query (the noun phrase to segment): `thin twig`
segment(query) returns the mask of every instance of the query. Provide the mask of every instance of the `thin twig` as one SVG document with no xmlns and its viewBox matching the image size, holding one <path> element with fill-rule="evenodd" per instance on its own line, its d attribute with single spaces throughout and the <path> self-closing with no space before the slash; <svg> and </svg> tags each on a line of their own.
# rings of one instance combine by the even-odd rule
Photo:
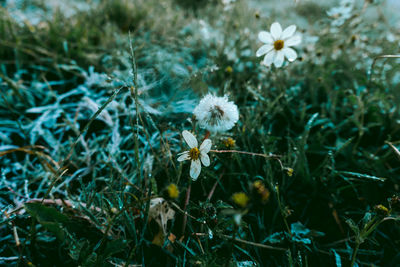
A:
<svg viewBox="0 0 400 267">
<path fill-rule="evenodd" d="M 186 198 L 185 202 L 184 207 L 185 214 L 183 218 L 182 232 L 182 236 L 184 235 L 187 221 L 187 215 L 186 210 L 189 203 L 191 191 L 191 183 L 189 183 L 189 185 L 187 189 Z"/>
<path fill-rule="evenodd" d="M 263 244 L 253 242 L 237 238 L 235 238 L 233 239 L 236 243 L 237 242 L 254 246 L 266 249 L 268 249 L 280 251 L 285 251 L 289 250 L 285 248 L 275 247 Z M 232 237 L 233 236 L 230 236 L 221 234 L 217 236 L 219 236 L 226 239 L 231 240 L 232 240 Z"/>
<path fill-rule="evenodd" d="M 399 160 L 400 160 L 400 152 L 391 142 L 387 141 L 385 143 L 389 145 L 396 155 Z"/>
<path fill-rule="evenodd" d="M 234 153 L 250 155 L 254 156 L 258 156 L 266 158 L 279 159 L 281 157 L 280 155 L 270 154 L 269 155 L 260 153 L 249 152 L 245 151 L 233 150 L 210 150 L 210 152 L 219 153 Z"/>
<path fill-rule="evenodd" d="M 187 216 L 200 223 L 205 224 L 207 223 L 205 221 L 201 221 L 201 220 L 191 215 L 186 211 L 182 210 L 176 203 L 172 202 L 171 201 L 172 206 L 173 206 L 179 211 L 183 214 Z"/>
<path fill-rule="evenodd" d="M 387 58 L 400 58 L 400 55 L 382 55 L 375 57 L 372 64 L 371 65 L 369 72 L 368 79 L 370 81 L 372 77 L 373 71 L 374 65 L 375 67 L 376 62 L 378 59 Z"/>
<path fill-rule="evenodd" d="M 210 201 L 213 195 L 218 184 L 222 178 L 223 177 L 223 173 L 214 184 L 207 197 L 207 200 Z"/>
</svg>

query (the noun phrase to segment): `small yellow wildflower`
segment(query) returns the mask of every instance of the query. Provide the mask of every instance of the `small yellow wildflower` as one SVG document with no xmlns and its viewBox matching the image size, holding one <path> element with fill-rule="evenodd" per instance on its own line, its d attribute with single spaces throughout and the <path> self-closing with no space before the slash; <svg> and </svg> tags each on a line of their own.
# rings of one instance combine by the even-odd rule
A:
<svg viewBox="0 0 400 267">
<path fill-rule="evenodd" d="M 232 199 L 234 203 L 243 208 L 245 208 L 247 205 L 249 201 L 249 197 L 243 192 L 239 192 L 232 195 Z"/>
<path fill-rule="evenodd" d="M 389 209 L 384 206 L 385 205 L 380 204 L 378 205 L 377 205 L 374 207 L 376 211 L 382 215 L 388 215 L 390 213 Z"/>
<path fill-rule="evenodd" d="M 227 137 L 229 138 L 223 140 L 223 143 L 226 147 L 231 149 L 231 148 L 235 147 L 236 142 L 235 141 L 235 140 L 230 137 Z"/>
<path fill-rule="evenodd" d="M 171 184 L 167 186 L 167 188 L 168 196 L 173 199 L 174 199 L 178 198 L 179 194 L 179 190 L 177 186 L 173 183 L 171 183 Z"/>
<path fill-rule="evenodd" d="M 113 214 L 117 214 L 118 213 L 118 209 L 114 207 L 113 208 L 112 206 L 111 211 Z"/>
<path fill-rule="evenodd" d="M 233 68 L 231 66 L 227 66 L 225 69 L 226 72 L 230 74 L 231 73 L 233 72 Z"/>
<path fill-rule="evenodd" d="M 258 180 L 253 183 L 253 186 L 256 191 L 260 197 L 262 202 L 264 202 L 264 203 L 268 201 L 270 196 L 270 192 L 269 191 L 262 182 L 263 181 Z"/>
<path fill-rule="evenodd" d="M 286 168 L 287 174 L 287 175 L 291 177 L 293 174 L 294 170 L 291 168 Z"/>
</svg>

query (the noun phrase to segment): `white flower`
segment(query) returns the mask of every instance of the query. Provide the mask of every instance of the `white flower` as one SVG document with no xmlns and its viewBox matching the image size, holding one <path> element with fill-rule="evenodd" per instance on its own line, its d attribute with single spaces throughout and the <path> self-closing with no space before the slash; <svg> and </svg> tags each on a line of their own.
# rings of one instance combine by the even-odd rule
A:
<svg viewBox="0 0 400 267">
<path fill-rule="evenodd" d="M 339 27 L 343 25 L 346 21 L 348 19 L 352 16 L 351 12 L 352 12 L 354 5 L 354 0 L 342 0 L 339 6 L 337 7 L 333 7 L 329 10 L 327 12 L 328 16 L 332 17 L 334 19 L 331 23 L 331 25 L 335 27 Z"/>
<path fill-rule="evenodd" d="M 210 160 L 207 154 L 210 151 L 212 143 L 210 139 L 205 139 L 199 149 L 197 140 L 194 135 L 186 130 L 181 133 L 184 139 L 190 148 L 190 150 L 185 152 L 181 153 L 177 160 L 180 161 L 191 160 L 190 175 L 193 180 L 197 179 L 201 171 L 201 163 L 207 167 L 210 165 Z"/>
<path fill-rule="evenodd" d="M 301 35 L 295 35 L 296 27 L 295 25 L 291 25 L 284 30 L 282 30 L 281 25 L 277 22 L 275 22 L 271 25 L 270 32 L 262 31 L 258 34 L 259 41 L 266 43 L 257 50 L 256 55 L 258 57 L 265 55 L 263 62 L 266 66 L 270 66 L 273 63 L 278 68 L 282 66 L 284 61 L 285 56 L 289 62 L 293 62 L 297 57 L 296 51 L 289 47 L 297 45 L 301 42 Z"/>
<path fill-rule="evenodd" d="M 207 94 L 206 96 L 202 98 L 200 102 L 194 110 L 193 113 L 195 115 L 200 127 L 213 132 L 220 132 L 230 130 L 235 124 L 239 118 L 238 108 L 232 101 L 228 101 L 228 97 L 226 95 L 222 97 L 218 97 L 211 94 Z"/>
</svg>

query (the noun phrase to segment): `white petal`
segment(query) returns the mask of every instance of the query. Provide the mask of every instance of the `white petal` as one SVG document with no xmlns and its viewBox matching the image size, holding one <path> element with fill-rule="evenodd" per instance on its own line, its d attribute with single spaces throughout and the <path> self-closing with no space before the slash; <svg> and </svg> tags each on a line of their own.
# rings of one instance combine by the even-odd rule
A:
<svg viewBox="0 0 400 267">
<path fill-rule="evenodd" d="M 197 138 L 196 140 L 195 136 L 188 131 L 186 130 L 185 129 L 182 133 L 182 135 L 184 139 L 191 149 L 192 148 L 197 147 L 198 145 Z"/>
<path fill-rule="evenodd" d="M 265 43 L 268 44 L 272 44 L 274 42 L 273 38 L 270 33 L 265 31 L 261 31 L 258 35 L 258 37 L 260 41 Z"/>
<path fill-rule="evenodd" d="M 210 165 L 210 161 L 209 156 L 205 153 L 202 152 L 200 156 L 201 162 L 202 162 L 204 166 L 208 167 Z"/>
<path fill-rule="evenodd" d="M 285 56 L 288 60 L 289 62 L 293 62 L 295 59 L 296 61 L 297 55 L 296 51 L 291 48 L 287 47 L 289 48 L 284 48 L 283 51 Z"/>
<path fill-rule="evenodd" d="M 264 58 L 263 62 L 266 66 L 270 66 L 273 62 L 275 57 L 276 52 L 274 51 L 270 51 L 269 54 L 268 52 Z"/>
<path fill-rule="evenodd" d="M 189 153 L 190 152 L 186 151 L 184 152 L 179 156 L 177 160 L 180 162 L 186 160 L 190 159 L 189 154 Z"/>
<path fill-rule="evenodd" d="M 292 25 L 288 27 L 283 31 L 281 38 L 284 39 L 286 39 L 292 36 L 294 35 L 292 34 L 294 34 L 296 30 L 296 26 L 294 25 Z"/>
<path fill-rule="evenodd" d="M 267 44 L 262 46 L 257 50 L 256 55 L 258 57 L 259 57 L 267 53 L 273 49 L 273 45 Z"/>
<path fill-rule="evenodd" d="M 193 180 L 197 180 L 198 177 L 201 171 L 201 164 L 199 159 L 195 160 L 192 160 L 190 168 L 190 176 Z"/>
<path fill-rule="evenodd" d="M 276 54 L 276 56 L 274 60 L 274 65 L 278 68 L 279 68 L 283 65 L 284 59 L 284 54 L 282 50 L 280 52 L 279 50 Z"/>
<path fill-rule="evenodd" d="M 278 22 L 274 22 L 271 26 L 270 30 L 271 32 L 272 38 L 273 36 L 274 40 L 276 40 L 280 39 L 282 33 L 282 29 L 280 24 Z"/>
<path fill-rule="evenodd" d="M 285 46 L 292 46 L 297 45 L 301 43 L 301 36 L 299 35 L 295 35 L 289 38 L 285 41 Z"/>
<path fill-rule="evenodd" d="M 207 153 L 210 151 L 212 144 L 212 143 L 210 139 L 205 139 L 207 140 L 204 140 L 200 147 L 200 152 Z"/>
</svg>

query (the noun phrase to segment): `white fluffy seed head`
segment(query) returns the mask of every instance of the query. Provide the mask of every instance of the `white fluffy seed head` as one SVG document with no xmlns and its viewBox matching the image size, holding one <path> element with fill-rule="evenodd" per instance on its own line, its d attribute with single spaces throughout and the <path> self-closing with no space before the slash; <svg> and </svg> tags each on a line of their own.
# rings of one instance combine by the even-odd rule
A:
<svg viewBox="0 0 400 267">
<path fill-rule="evenodd" d="M 211 94 L 207 94 L 206 96 L 202 98 L 200 102 L 194 110 L 194 114 L 198 122 L 200 127 L 213 132 L 223 132 L 231 129 L 239 119 L 239 115 L 237 106 L 231 101 L 228 101 L 228 97 L 226 95 L 222 97 L 218 97 Z"/>
</svg>

